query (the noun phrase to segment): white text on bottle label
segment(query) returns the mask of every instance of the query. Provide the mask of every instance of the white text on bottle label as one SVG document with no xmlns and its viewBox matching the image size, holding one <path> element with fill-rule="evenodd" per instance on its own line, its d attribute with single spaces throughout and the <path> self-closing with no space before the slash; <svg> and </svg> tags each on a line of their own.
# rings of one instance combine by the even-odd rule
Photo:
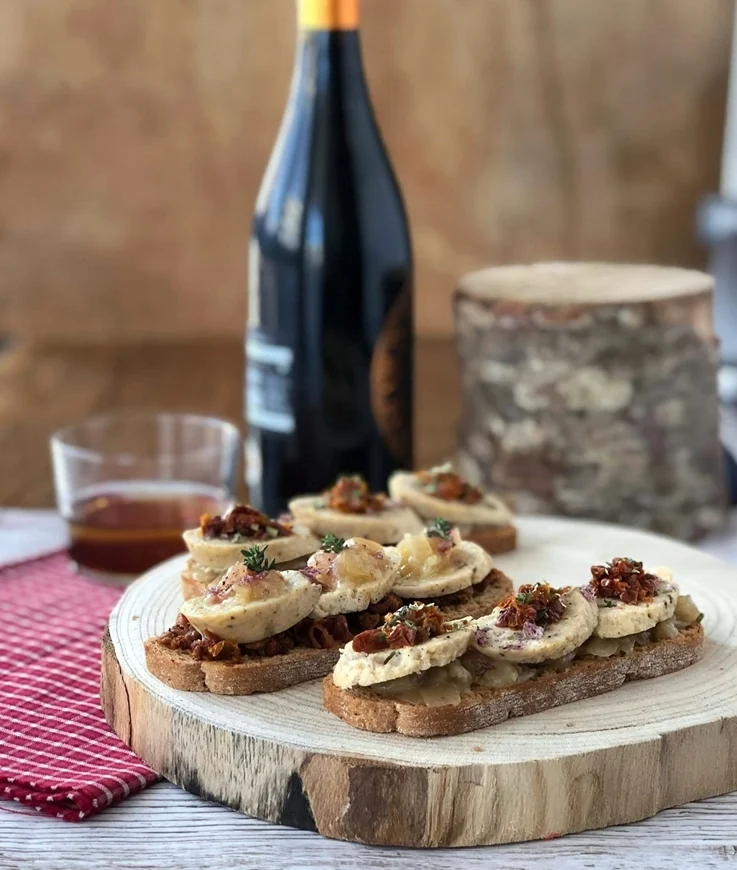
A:
<svg viewBox="0 0 737 870">
<path fill-rule="evenodd" d="M 246 385 L 246 404 L 248 424 L 263 430 L 287 434 L 292 433 L 296 427 L 291 401 L 292 373 L 294 358 L 293 350 L 287 346 L 272 344 L 259 335 L 250 334 L 246 341 L 247 374 Z"/>
</svg>

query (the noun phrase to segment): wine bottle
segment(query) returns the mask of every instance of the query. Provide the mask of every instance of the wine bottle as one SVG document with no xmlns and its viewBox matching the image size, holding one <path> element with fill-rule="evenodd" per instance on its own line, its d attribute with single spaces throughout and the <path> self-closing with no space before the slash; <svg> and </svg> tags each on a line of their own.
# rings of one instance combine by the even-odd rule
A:
<svg viewBox="0 0 737 870">
<path fill-rule="evenodd" d="M 249 257 L 249 320 L 246 341 L 246 414 L 249 432 L 246 447 L 246 475 L 252 502 L 274 516 L 294 494 L 322 491 L 339 473 L 361 473 L 374 491 L 384 489 L 388 474 L 397 467 L 412 467 L 412 257 L 408 224 L 402 198 L 371 104 L 361 59 L 357 0 L 298 0 L 298 46 L 287 110 L 259 192 L 252 227 Z"/>
</svg>

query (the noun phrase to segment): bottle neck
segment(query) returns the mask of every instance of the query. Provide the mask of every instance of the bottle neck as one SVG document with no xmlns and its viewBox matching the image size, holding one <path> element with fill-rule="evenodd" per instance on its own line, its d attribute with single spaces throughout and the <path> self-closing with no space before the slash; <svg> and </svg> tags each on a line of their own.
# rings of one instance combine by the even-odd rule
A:
<svg viewBox="0 0 737 870">
<path fill-rule="evenodd" d="M 358 25 L 358 0 L 298 0 L 298 44 L 292 91 L 293 96 L 300 96 L 331 93 L 346 102 L 369 103 L 368 91 L 364 74 Z"/>
<path fill-rule="evenodd" d="M 357 31 L 359 21 L 358 0 L 297 0 L 298 24 L 299 29 L 303 31 L 336 31 Z"/>
</svg>

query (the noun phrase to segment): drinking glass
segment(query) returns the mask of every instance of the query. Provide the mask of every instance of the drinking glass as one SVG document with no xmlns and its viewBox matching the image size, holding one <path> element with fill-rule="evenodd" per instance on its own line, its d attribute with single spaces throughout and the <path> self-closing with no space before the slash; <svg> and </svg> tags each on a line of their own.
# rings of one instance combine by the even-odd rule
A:
<svg viewBox="0 0 737 870">
<path fill-rule="evenodd" d="M 131 412 L 94 416 L 53 433 L 50 443 L 58 510 L 68 523 L 70 536 L 69 554 L 81 573 L 108 582 L 126 583 L 159 562 L 185 550 L 181 535 L 184 529 L 198 525 L 202 513 L 221 513 L 232 504 L 236 487 L 240 432 L 233 424 L 216 418 L 191 414 Z"/>
</svg>

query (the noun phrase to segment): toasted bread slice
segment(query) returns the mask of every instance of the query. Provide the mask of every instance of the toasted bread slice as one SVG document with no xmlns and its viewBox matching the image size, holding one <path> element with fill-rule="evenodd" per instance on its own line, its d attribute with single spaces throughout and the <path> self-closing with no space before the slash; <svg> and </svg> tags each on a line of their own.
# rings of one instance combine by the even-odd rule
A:
<svg viewBox="0 0 737 870">
<path fill-rule="evenodd" d="M 513 551 L 517 544 L 517 528 L 511 524 L 500 526 L 473 526 L 463 533 L 464 539 L 478 544 L 490 554 L 495 555 Z"/>
<path fill-rule="evenodd" d="M 147 668 L 156 677 L 173 688 L 193 692 L 209 692 L 222 695 L 247 695 L 257 692 L 272 692 L 329 674 L 338 659 L 339 649 L 327 649 L 297 648 L 287 653 L 268 657 L 254 657 L 244 661 L 198 660 L 188 653 L 166 647 L 155 637 L 144 642 Z"/>
<path fill-rule="evenodd" d="M 510 578 L 498 569 L 492 569 L 486 580 L 470 590 L 470 597 L 467 601 L 457 600 L 464 597 L 456 593 L 438 597 L 420 598 L 415 597 L 404 599 L 407 603 L 411 602 L 432 603 L 436 604 L 448 620 L 457 619 L 464 616 L 469 616 L 476 618 L 490 613 L 501 600 L 513 592 L 513 584 Z"/>
<path fill-rule="evenodd" d="M 678 636 L 637 647 L 629 654 L 606 659 L 590 658 L 575 660 L 563 671 L 542 669 L 539 676 L 521 684 L 501 689 L 479 688 L 461 699 L 459 704 L 430 707 L 395 699 L 387 699 L 368 688 L 359 687 L 345 690 L 337 688 L 329 675 L 323 682 L 323 698 L 326 709 L 356 728 L 381 733 L 397 732 L 408 736 L 428 737 L 458 734 L 501 723 L 511 717 L 533 714 L 567 703 L 612 691 L 627 681 L 657 677 L 680 670 L 696 662 L 702 654 L 704 637 L 701 625 L 692 625 L 679 631 Z"/>
</svg>

